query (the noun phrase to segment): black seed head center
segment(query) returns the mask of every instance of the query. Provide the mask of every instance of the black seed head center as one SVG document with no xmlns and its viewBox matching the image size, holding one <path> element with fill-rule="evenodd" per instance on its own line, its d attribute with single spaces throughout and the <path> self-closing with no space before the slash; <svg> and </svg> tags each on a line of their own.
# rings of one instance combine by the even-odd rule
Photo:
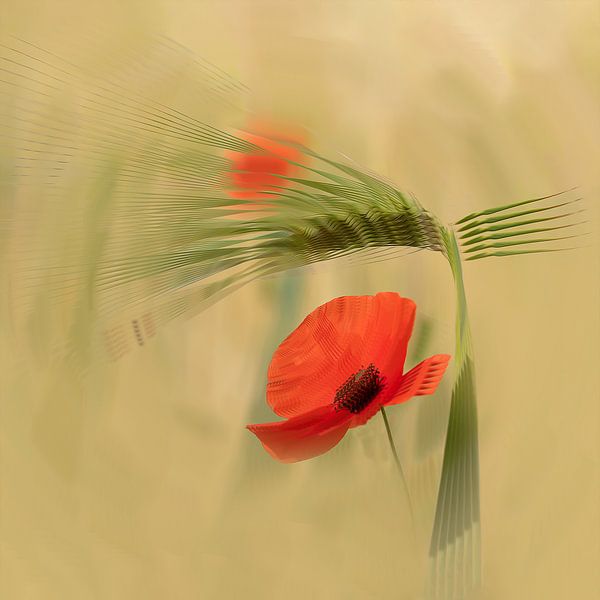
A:
<svg viewBox="0 0 600 600">
<path fill-rule="evenodd" d="M 351 376 L 337 389 L 333 403 L 338 410 L 345 409 L 353 413 L 358 413 L 366 407 L 383 388 L 383 380 L 378 369 L 372 363 L 365 368 L 362 368 Z"/>
</svg>

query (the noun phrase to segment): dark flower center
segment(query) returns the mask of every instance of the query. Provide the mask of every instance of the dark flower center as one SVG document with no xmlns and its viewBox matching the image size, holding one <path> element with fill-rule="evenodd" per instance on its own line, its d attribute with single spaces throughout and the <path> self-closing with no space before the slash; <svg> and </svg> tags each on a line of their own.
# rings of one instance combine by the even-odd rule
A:
<svg viewBox="0 0 600 600">
<path fill-rule="evenodd" d="M 357 413 L 363 410 L 383 388 L 383 380 L 378 369 L 372 363 L 367 367 L 361 369 L 352 375 L 337 389 L 333 403 L 337 410 L 345 409 L 353 413 Z"/>
</svg>

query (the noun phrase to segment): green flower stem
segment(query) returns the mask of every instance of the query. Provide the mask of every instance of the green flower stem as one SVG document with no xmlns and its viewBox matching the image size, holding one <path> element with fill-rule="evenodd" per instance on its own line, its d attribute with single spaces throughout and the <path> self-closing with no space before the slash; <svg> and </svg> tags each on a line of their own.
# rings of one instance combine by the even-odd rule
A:
<svg viewBox="0 0 600 600">
<path fill-rule="evenodd" d="M 394 460 L 402 482 L 405 492 L 410 511 L 414 538 L 416 544 L 416 530 L 415 532 L 416 525 L 411 497 L 406 478 L 398 455 L 387 415 L 383 405 L 380 409 L 386 429 L 388 439 Z"/>
</svg>

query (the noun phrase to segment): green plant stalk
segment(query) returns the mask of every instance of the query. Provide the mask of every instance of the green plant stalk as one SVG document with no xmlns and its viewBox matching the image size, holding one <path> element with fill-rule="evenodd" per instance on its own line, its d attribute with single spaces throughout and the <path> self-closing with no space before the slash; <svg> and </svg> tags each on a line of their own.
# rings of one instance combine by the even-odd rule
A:
<svg viewBox="0 0 600 600">
<path fill-rule="evenodd" d="M 479 587 L 481 579 L 480 540 L 479 472 L 477 410 L 471 336 L 459 249 L 454 232 L 443 228 L 442 233 L 445 254 L 452 270 L 456 292 L 456 333 L 455 374 L 439 491 L 429 553 L 430 566 L 428 584 L 428 597 L 433 600 L 462 600 L 469 597 L 471 591 Z"/>
<path fill-rule="evenodd" d="M 416 531 L 416 524 L 414 510 L 409 488 L 397 451 L 391 430 L 391 429 L 385 408 L 381 406 L 380 411 L 382 415 L 390 447 L 396 467 L 398 471 L 404 490 L 407 499 L 407 503 L 409 507 L 413 531 L 413 535 L 415 543 L 417 542 Z"/>
</svg>

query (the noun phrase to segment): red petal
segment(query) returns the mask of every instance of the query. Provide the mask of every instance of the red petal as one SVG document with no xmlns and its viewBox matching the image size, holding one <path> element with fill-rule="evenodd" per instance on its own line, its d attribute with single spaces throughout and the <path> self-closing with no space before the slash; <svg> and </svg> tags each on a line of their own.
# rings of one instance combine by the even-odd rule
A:
<svg viewBox="0 0 600 600">
<path fill-rule="evenodd" d="M 335 299 L 315 309 L 279 347 L 275 352 L 268 371 L 267 401 L 276 413 L 282 416 L 294 416 L 332 403 L 337 389 L 353 374 L 372 363 L 378 368 L 386 379 L 386 389 L 396 389 L 401 376 L 408 342 L 413 326 L 415 307 L 413 302 L 394 293 L 382 293 L 375 296 L 348 296 Z"/>
<path fill-rule="evenodd" d="M 363 349 L 364 360 L 374 364 L 380 371 L 385 380 L 384 398 L 388 396 L 388 390 L 396 390 L 402 375 L 408 345 L 413 328 L 416 309 L 416 305 L 412 300 L 400 297 L 397 293 L 385 292 L 375 295 L 372 321 L 369 326 L 369 334 L 365 339 Z"/>
<path fill-rule="evenodd" d="M 225 155 L 231 162 L 231 170 L 236 172 L 229 173 L 230 184 L 233 189 L 228 193 L 235 198 L 244 198 L 257 199 L 268 197 L 264 192 L 272 190 L 277 186 L 284 186 L 288 183 L 277 175 L 290 176 L 295 167 L 287 161 L 300 162 L 302 157 L 300 151 L 296 148 L 267 137 L 263 137 L 245 132 L 240 132 L 239 137 L 261 148 L 264 152 L 245 153 L 232 151 L 228 151 Z"/>
<path fill-rule="evenodd" d="M 336 411 L 332 405 L 317 409 L 282 422 L 248 425 L 247 428 L 258 437 L 265 449 L 276 459 L 282 462 L 289 463 L 308 459 L 322 454 L 329 450 L 340 441 L 348 429 L 352 415 L 345 411 Z"/>
<path fill-rule="evenodd" d="M 426 359 L 402 376 L 398 390 L 390 401 L 385 404 L 398 404 L 407 401 L 413 396 L 428 395 L 434 393 L 445 372 L 450 356 L 445 354 L 441 354 L 432 356 Z"/>
</svg>

